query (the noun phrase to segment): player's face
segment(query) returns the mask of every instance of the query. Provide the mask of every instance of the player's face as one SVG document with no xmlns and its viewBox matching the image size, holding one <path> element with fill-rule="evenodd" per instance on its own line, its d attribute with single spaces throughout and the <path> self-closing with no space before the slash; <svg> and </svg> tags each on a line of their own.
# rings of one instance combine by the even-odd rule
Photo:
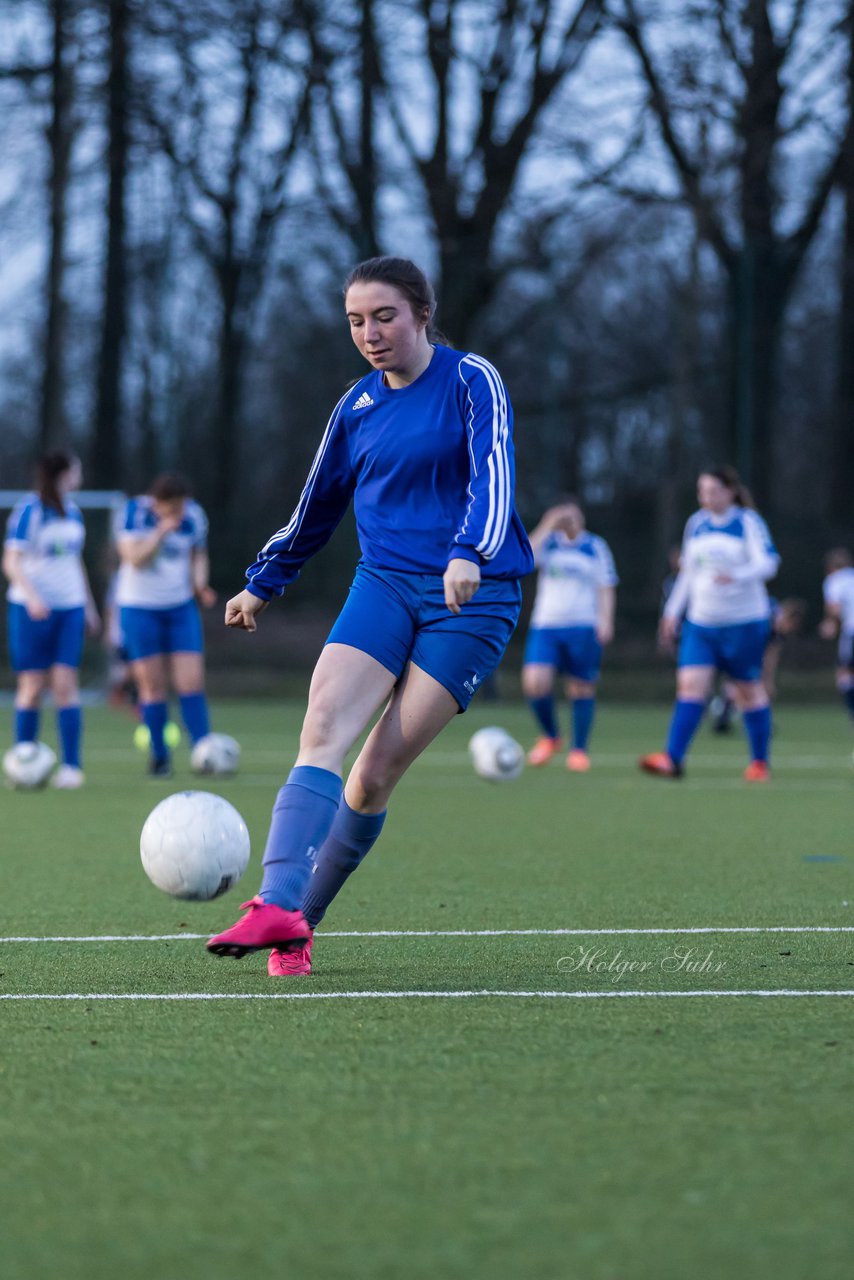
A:
<svg viewBox="0 0 854 1280">
<path fill-rule="evenodd" d="M 78 459 L 74 459 L 69 467 L 58 477 L 57 484 L 59 491 L 63 493 L 67 493 L 75 491 L 80 488 L 82 481 L 82 465 Z"/>
<path fill-rule="evenodd" d="M 182 497 L 172 499 L 155 499 L 152 503 L 152 508 L 158 521 L 167 521 L 178 523 L 184 518 L 185 501 Z"/>
<path fill-rule="evenodd" d="M 721 514 L 731 506 L 734 500 L 733 492 L 719 480 L 715 476 L 703 474 L 698 478 L 698 502 L 701 507 L 715 514 Z"/>
<path fill-rule="evenodd" d="M 574 504 L 566 504 L 561 521 L 561 526 L 568 536 L 574 539 L 582 532 L 585 527 L 585 522 L 583 514 L 580 508 Z"/>
<path fill-rule="evenodd" d="M 404 376 L 423 360 L 424 349 L 427 345 L 426 330 L 427 316 L 417 318 L 409 301 L 393 286 L 379 282 L 360 282 L 351 286 L 346 295 L 345 306 L 352 338 L 359 351 L 375 369 Z"/>
</svg>

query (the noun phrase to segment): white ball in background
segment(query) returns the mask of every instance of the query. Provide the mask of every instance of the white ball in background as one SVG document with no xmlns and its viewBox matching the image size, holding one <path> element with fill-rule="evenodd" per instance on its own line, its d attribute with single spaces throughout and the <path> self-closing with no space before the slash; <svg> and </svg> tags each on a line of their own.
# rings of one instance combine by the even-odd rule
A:
<svg viewBox="0 0 854 1280">
<path fill-rule="evenodd" d="M 7 782 L 13 788 L 23 790 L 32 790 L 44 787 L 56 763 L 56 756 L 52 749 L 40 742 L 21 742 L 9 749 L 3 757 L 3 772 Z"/>
<path fill-rule="evenodd" d="M 481 777 L 490 781 L 510 781 L 519 777 L 524 767 L 525 761 L 524 751 L 521 745 L 513 739 L 507 731 L 497 726 L 493 726 L 476 731 L 469 743 L 469 752 L 475 772 Z"/>
<path fill-rule="evenodd" d="M 239 765 L 241 749 L 237 741 L 228 735 L 211 732 L 196 743 L 191 753 L 191 768 L 196 774 L 214 776 L 226 776 L 236 772 Z"/>
</svg>

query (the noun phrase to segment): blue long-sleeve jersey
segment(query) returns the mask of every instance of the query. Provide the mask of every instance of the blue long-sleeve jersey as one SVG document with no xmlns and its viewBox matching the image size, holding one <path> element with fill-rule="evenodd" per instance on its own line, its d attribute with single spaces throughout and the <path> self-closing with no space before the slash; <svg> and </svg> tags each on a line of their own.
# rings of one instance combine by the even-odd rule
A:
<svg viewBox="0 0 854 1280">
<path fill-rule="evenodd" d="M 247 572 L 250 592 L 268 601 L 297 577 L 304 563 L 327 542 L 353 498 L 363 564 L 403 572 L 443 574 L 451 558 L 465 558 L 480 565 L 483 578 L 515 579 L 533 570 L 532 550 L 514 505 L 515 470 L 512 437 L 513 412 L 499 373 L 484 358 L 437 345 L 429 366 L 412 384 L 394 391 L 385 386 L 381 371 L 372 371 L 345 394 L 333 411 L 294 513 L 286 526 L 273 535 Z"/>
</svg>

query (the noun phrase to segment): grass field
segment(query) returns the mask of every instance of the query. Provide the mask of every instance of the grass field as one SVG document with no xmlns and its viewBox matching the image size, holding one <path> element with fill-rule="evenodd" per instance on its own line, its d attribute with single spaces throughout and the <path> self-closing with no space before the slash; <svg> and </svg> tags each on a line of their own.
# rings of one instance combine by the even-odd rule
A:
<svg viewBox="0 0 854 1280">
<path fill-rule="evenodd" d="M 527 743 L 532 734 L 523 709 L 478 707 L 456 721 L 400 786 L 382 841 L 331 911 L 315 946 L 316 974 L 289 984 L 268 980 L 262 955 L 238 963 L 210 958 L 196 939 L 234 920 L 239 902 L 255 891 L 270 803 L 293 758 L 300 708 L 236 702 L 216 706 L 216 727 L 243 741 L 243 773 L 217 786 L 245 815 L 255 846 L 244 890 L 209 905 L 178 904 L 147 884 L 138 861 L 138 830 L 156 800 L 190 783 L 183 750 L 171 783 L 144 778 L 128 720 L 103 708 L 87 714 L 87 789 L 78 793 L 0 793 L 4 870 L 0 988 L 2 1022 L 2 1263 L 3 1280 L 99 1277 L 229 1280 L 241 1276 L 418 1280 L 423 1277 L 633 1280 L 848 1277 L 854 1241 L 850 1219 L 854 937 L 851 735 L 841 710 L 782 707 L 773 783 L 752 789 L 740 781 L 744 743 L 702 732 L 683 783 L 659 782 L 636 773 L 634 757 L 661 744 L 667 708 L 602 706 L 589 776 L 568 776 L 558 762 L 505 786 L 490 786 L 471 775 L 464 747 L 474 728 L 498 721 Z M 81 940 L 91 935 L 143 935 L 135 941 Z M 166 1000 L 186 993 L 230 998 Z M 156 997 L 104 1001 L 103 994 Z"/>
</svg>

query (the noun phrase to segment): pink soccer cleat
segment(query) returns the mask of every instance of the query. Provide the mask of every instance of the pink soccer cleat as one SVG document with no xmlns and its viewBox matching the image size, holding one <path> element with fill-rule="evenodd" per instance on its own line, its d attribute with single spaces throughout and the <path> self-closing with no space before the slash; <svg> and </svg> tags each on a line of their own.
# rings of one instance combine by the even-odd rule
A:
<svg viewBox="0 0 854 1280">
<path fill-rule="evenodd" d="M 308 976 L 311 972 L 311 953 L 313 942 L 313 929 L 304 945 L 295 949 L 286 951 L 277 948 L 272 950 L 268 959 L 267 971 L 269 976 L 274 977 Z"/>
<path fill-rule="evenodd" d="M 566 761 L 566 766 L 569 771 L 574 772 L 585 772 L 589 771 L 591 766 L 589 757 L 585 751 L 574 747 L 568 754 Z"/>
<path fill-rule="evenodd" d="M 560 737 L 541 736 L 527 754 L 527 763 L 535 767 L 540 767 L 544 765 L 558 752 L 562 749 L 563 743 Z"/>
<path fill-rule="evenodd" d="M 747 767 L 744 772 L 743 776 L 746 781 L 754 783 L 758 782 L 762 783 L 770 781 L 771 774 L 767 762 L 757 760 L 753 760 Z"/>
<path fill-rule="evenodd" d="M 241 958 L 249 952 L 272 947 L 287 951 L 300 949 L 309 941 L 312 932 L 300 910 L 288 911 L 274 904 L 266 904 L 261 897 L 257 896 L 240 906 L 248 912 L 235 925 L 208 940 L 206 948 L 214 954 Z"/>
<path fill-rule="evenodd" d="M 675 779 L 681 778 L 683 774 L 682 766 L 678 764 L 665 752 L 654 752 L 643 757 L 638 762 L 639 766 L 643 771 L 657 776 Z"/>
</svg>

